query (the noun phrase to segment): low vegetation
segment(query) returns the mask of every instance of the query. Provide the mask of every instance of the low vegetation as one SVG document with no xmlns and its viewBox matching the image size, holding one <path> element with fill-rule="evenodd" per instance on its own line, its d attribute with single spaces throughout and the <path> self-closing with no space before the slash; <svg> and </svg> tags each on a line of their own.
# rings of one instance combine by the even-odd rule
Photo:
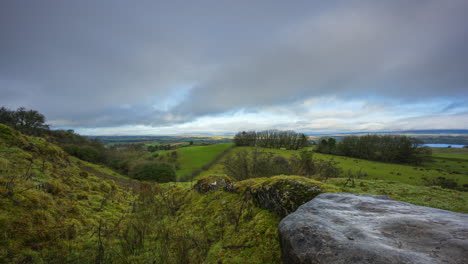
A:
<svg viewBox="0 0 468 264">
<path fill-rule="evenodd" d="M 176 175 L 174 170 L 172 166 L 168 164 L 164 163 L 151 162 L 147 161 L 145 162 L 140 162 L 132 166 L 129 173 L 129 176 L 134 179 L 141 180 L 150 181 L 154 181 L 162 183 L 171 182 L 176 182 Z"/>
</svg>

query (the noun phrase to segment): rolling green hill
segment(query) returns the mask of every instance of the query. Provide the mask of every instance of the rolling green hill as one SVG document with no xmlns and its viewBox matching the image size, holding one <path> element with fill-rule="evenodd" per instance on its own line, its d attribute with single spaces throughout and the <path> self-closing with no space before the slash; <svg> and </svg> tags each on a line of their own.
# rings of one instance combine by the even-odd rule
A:
<svg viewBox="0 0 468 264">
<path fill-rule="evenodd" d="M 95 234 L 98 227 L 105 228 L 116 223 L 129 210 L 134 197 L 127 189 L 111 180 L 102 178 L 81 169 L 76 160 L 70 159 L 68 155 L 58 147 L 39 137 L 29 137 L 22 135 L 6 126 L 0 124 L 0 228 L 2 232 L 0 239 L 0 263 L 65 263 L 72 262 L 87 254 L 93 256 L 96 249 L 97 238 Z"/>
<path fill-rule="evenodd" d="M 155 153 L 166 158 L 168 161 L 173 151 L 177 152 L 177 159 L 176 163 L 179 164 L 179 168 L 175 169 L 178 177 L 189 175 L 193 171 L 201 168 L 209 163 L 219 155 L 225 151 L 233 146 L 233 143 L 218 143 L 220 144 L 215 144 L 199 146 L 193 146 L 183 147 L 175 150 L 165 151 L 159 151 Z"/>
<path fill-rule="evenodd" d="M 468 148 L 432 148 L 433 152 L 433 162 L 428 162 L 424 164 L 425 167 L 434 169 L 443 170 L 458 174 L 464 174 L 466 180 L 468 177 Z"/>
<path fill-rule="evenodd" d="M 416 166 L 379 162 L 340 156 L 317 153 L 313 154 L 314 159 L 333 160 L 337 162 L 337 166 L 345 172 L 349 170 L 356 172 L 361 170 L 369 175 L 364 179 L 371 180 L 385 180 L 414 185 L 425 185 L 423 177 L 431 179 L 439 177 L 443 177 L 457 180 L 459 184 L 464 184 L 468 183 L 468 171 L 466 167 L 468 167 L 468 151 L 459 149 L 452 152 L 446 150 L 442 153 L 438 153 L 438 150 L 435 151 L 434 162 L 427 163 L 422 166 Z M 208 171 L 202 172 L 201 175 L 220 174 L 224 174 L 222 159 Z M 293 155 L 298 155 L 299 151 L 292 150 L 262 149 L 265 151 L 274 153 L 286 157 L 290 157 Z M 235 147 L 232 152 L 236 152 L 246 150 L 250 151 L 253 147 Z M 452 169 L 459 169 L 463 174 L 453 173 Z M 449 164 L 443 160 L 451 159 Z M 448 164 L 452 167 L 445 167 L 445 164 Z"/>
</svg>

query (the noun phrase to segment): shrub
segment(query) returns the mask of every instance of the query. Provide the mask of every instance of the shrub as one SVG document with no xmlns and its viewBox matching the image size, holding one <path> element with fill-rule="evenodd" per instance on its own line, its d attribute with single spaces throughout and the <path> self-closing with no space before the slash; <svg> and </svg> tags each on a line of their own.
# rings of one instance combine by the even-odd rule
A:
<svg viewBox="0 0 468 264">
<path fill-rule="evenodd" d="M 129 172 L 129 176 L 135 179 L 142 180 L 148 180 L 163 183 L 167 182 L 176 181 L 176 174 L 174 168 L 170 164 L 164 163 L 144 162 L 135 165 L 131 167 Z"/>
<path fill-rule="evenodd" d="M 428 186 L 439 186 L 443 188 L 450 189 L 458 189 L 458 184 L 456 180 L 443 177 L 439 177 L 431 179 L 426 178 L 422 178 Z"/>
<path fill-rule="evenodd" d="M 274 176 L 274 171 L 272 170 L 273 158 L 273 154 L 269 152 L 265 152 L 255 149 L 251 152 L 243 151 L 237 152 L 224 162 L 224 169 L 227 175 L 236 179 L 237 180 L 241 180 L 250 178 L 261 177 Z"/>
<path fill-rule="evenodd" d="M 290 159 L 290 165 L 291 169 L 290 173 L 282 173 L 285 174 L 292 174 L 297 175 L 310 176 L 316 173 L 316 165 L 313 159 L 313 153 L 309 151 L 302 151 L 299 156 L 295 155 L 293 155 Z"/>
<path fill-rule="evenodd" d="M 273 170 L 275 175 L 288 174 L 290 173 L 291 169 L 290 165 L 288 161 L 285 157 L 281 156 L 275 156 L 272 161 L 273 162 L 272 167 Z"/>
<path fill-rule="evenodd" d="M 97 149 L 91 146 L 90 146 L 68 145 L 62 148 L 69 154 L 77 157 L 83 160 L 91 162 L 96 163 L 104 161 L 104 155 Z"/>
</svg>

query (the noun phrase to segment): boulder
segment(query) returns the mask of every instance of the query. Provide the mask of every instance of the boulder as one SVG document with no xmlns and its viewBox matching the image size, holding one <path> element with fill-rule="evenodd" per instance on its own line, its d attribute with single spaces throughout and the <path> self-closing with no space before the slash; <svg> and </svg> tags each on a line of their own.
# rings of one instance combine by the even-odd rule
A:
<svg viewBox="0 0 468 264">
<path fill-rule="evenodd" d="M 235 187 L 234 182 L 230 177 L 226 176 L 206 176 L 199 179 L 194 186 L 194 188 L 197 192 L 201 193 L 205 193 L 211 191 L 223 190 L 224 191 L 233 192 L 235 191 Z"/>
<path fill-rule="evenodd" d="M 283 259 L 284 263 L 316 263 L 325 264 L 371 263 L 375 264 L 388 263 L 408 263 L 417 264 L 440 263 L 468 263 L 468 214 L 459 213 L 432 208 L 413 205 L 408 203 L 395 201 L 385 196 L 365 195 L 358 195 L 343 193 L 326 193 L 318 196 L 300 207 L 293 213 L 284 218 L 279 224 L 279 234 Z"/>
<path fill-rule="evenodd" d="M 249 190 L 251 196 L 256 205 L 261 208 L 270 210 L 280 216 L 283 217 L 295 211 L 298 207 L 317 196 L 323 190 L 318 185 L 313 182 L 306 179 L 302 181 L 295 179 L 284 178 L 278 177 L 274 177 L 262 183 L 252 187 Z"/>
</svg>

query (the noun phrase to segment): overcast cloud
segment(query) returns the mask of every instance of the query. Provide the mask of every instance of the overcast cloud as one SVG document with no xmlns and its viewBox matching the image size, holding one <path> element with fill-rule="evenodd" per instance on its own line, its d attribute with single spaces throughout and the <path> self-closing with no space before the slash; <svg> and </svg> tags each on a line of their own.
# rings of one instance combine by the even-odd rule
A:
<svg viewBox="0 0 468 264">
<path fill-rule="evenodd" d="M 36 109 L 45 114 L 51 124 L 57 127 L 74 128 L 84 134 L 168 134 L 209 132 L 214 133 L 234 132 L 240 129 L 288 128 L 306 132 L 323 131 L 366 131 L 412 129 L 468 129 L 468 29 L 467 24 L 468 0 L 363 1 L 100 1 L 2 0 L 0 6 L 0 104 L 13 108 L 21 106 Z"/>
</svg>

